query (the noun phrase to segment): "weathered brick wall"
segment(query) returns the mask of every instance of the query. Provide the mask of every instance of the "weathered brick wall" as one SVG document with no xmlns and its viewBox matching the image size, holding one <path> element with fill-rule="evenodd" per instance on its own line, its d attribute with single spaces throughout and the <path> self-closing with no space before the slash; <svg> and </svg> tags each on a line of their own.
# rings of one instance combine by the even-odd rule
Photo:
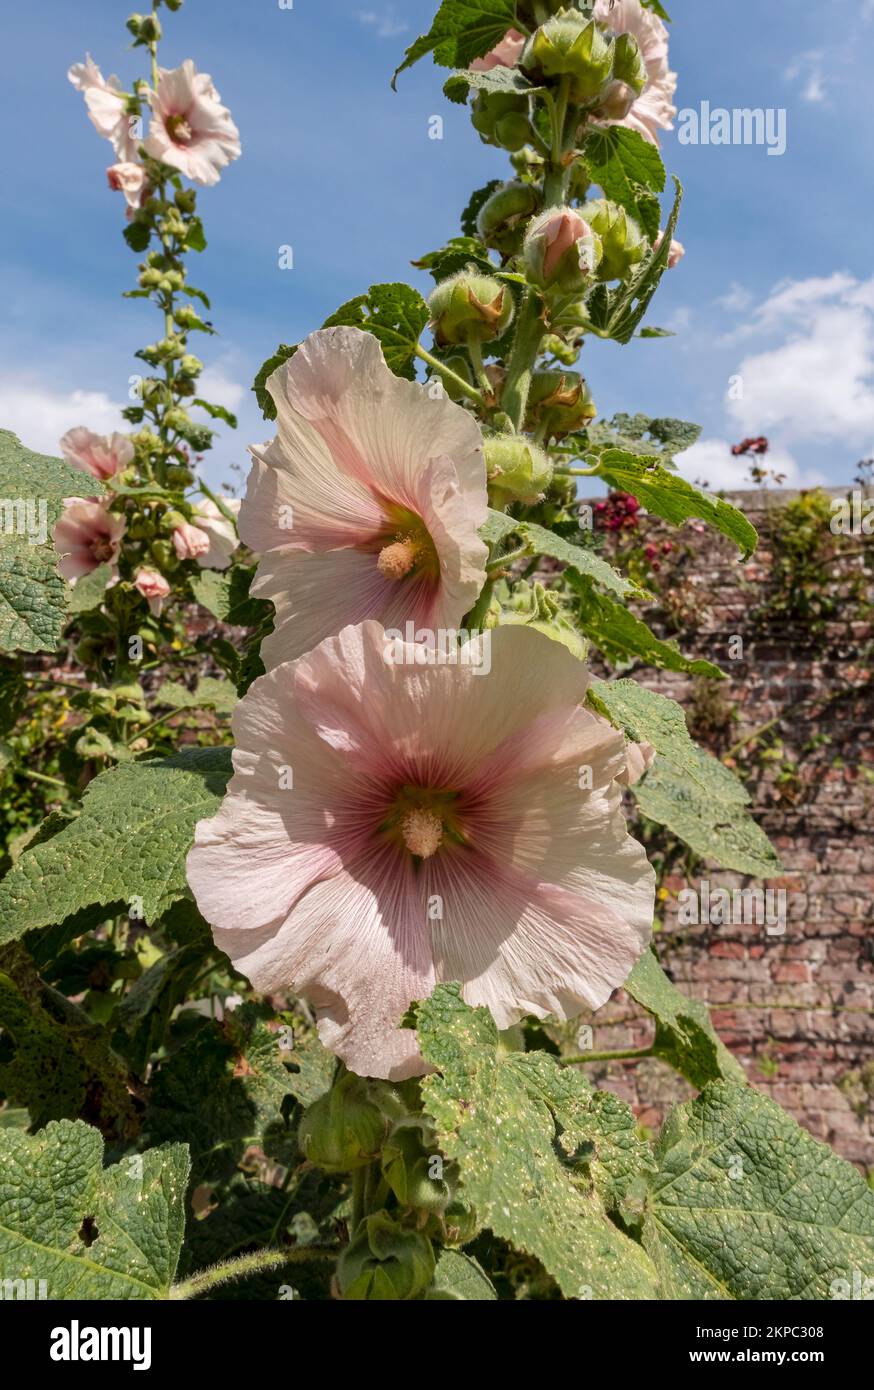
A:
<svg viewBox="0 0 874 1390">
<path fill-rule="evenodd" d="M 863 613 L 874 539 L 839 538 L 821 580 L 840 595 L 854 582 L 863 599 L 835 612 L 815 640 L 803 623 L 754 616 L 769 591 L 772 558 L 769 542 L 771 509 L 787 494 L 748 492 L 731 497 L 761 531 L 760 551 L 744 566 L 728 542 L 687 526 L 681 540 L 690 547 L 676 574 L 692 596 L 693 622 L 677 635 L 684 652 L 716 661 L 730 676 L 718 691 L 732 718 L 702 738 L 720 755 L 769 721 L 778 721 L 737 760 L 754 800 L 754 813 L 782 856 L 784 875 L 761 886 L 786 889 L 788 908 L 785 934 L 771 937 L 757 924 L 678 926 L 676 893 L 688 884 L 682 873 L 668 873 L 656 944 L 661 960 L 680 988 L 711 1006 L 715 1025 L 756 1087 L 770 1094 L 803 1125 L 854 1162 L 874 1170 L 874 685 L 872 679 L 874 628 Z M 632 1102 L 642 1121 L 656 1127 L 666 1106 L 692 1092 L 655 1060 L 586 1068 Z M 644 1047 L 652 1036 L 651 1022 L 622 992 L 593 1020 L 596 1051 Z M 700 685 L 683 676 L 643 670 L 633 673 L 644 684 L 693 708 L 701 701 Z M 712 887 L 744 887 L 750 880 L 696 866 L 690 886 L 707 876 Z M 677 536 L 648 517 L 640 523 L 644 541 Z M 743 637 L 743 660 L 729 660 L 729 640 Z"/>
</svg>

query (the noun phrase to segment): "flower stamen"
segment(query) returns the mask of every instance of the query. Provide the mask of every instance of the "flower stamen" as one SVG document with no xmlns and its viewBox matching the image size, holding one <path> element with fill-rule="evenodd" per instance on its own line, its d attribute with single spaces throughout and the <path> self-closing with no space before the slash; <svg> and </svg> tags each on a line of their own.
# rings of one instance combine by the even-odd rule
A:
<svg viewBox="0 0 874 1390">
<path fill-rule="evenodd" d="M 443 839 L 444 828 L 442 820 L 434 811 L 421 807 L 409 809 L 403 816 L 401 822 L 401 829 L 405 845 L 411 853 L 423 859 L 431 857 L 439 848 Z"/>
<path fill-rule="evenodd" d="M 383 548 L 380 552 L 377 562 L 377 567 L 381 575 L 385 578 L 393 580 L 400 580 L 410 573 L 417 561 L 417 548 L 409 538 L 397 540 Z"/>
</svg>

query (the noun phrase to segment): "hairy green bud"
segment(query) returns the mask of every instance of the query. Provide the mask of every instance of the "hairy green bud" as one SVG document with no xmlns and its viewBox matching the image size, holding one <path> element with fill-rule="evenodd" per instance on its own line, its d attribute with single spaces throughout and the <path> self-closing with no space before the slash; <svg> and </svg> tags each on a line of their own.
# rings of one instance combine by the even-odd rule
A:
<svg viewBox="0 0 874 1390">
<path fill-rule="evenodd" d="M 414 1299 L 424 1292 L 434 1279 L 435 1259 L 430 1240 L 420 1232 L 404 1228 L 385 1211 L 378 1211 L 366 1218 L 341 1256 L 337 1268 L 337 1282 L 342 1298 L 351 1301 L 393 1301 Z"/>
<path fill-rule="evenodd" d="M 510 181 L 494 192 L 481 207 L 477 220 L 477 227 L 481 238 L 487 246 L 492 247 L 507 255 L 515 254 L 521 246 L 524 233 L 524 224 L 539 206 L 540 198 L 538 191 L 532 184 L 520 181 Z"/>
<path fill-rule="evenodd" d="M 649 244 L 638 223 L 621 207 L 604 198 L 587 202 L 581 210 L 581 214 L 599 237 L 602 249 L 602 256 L 597 272 L 599 279 L 606 281 L 625 278 L 630 270 L 643 259 L 649 248 Z"/>
<path fill-rule="evenodd" d="M 544 438 L 560 439 L 570 432 L 585 428 L 598 413 L 585 381 L 578 373 L 552 370 L 540 370 L 532 374 L 527 406 L 526 429 L 542 429 Z"/>
<path fill-rule="evenodd" d="M 508 288 L 492 277 L 472 270 L 464 270 L 438 284 L 428 300 L 431 313 L 431 327 L 438 345 L 443 346 L 470 342 L 483 343 L 498 338 L 511 323 L 514 311 L 513 300 Z"/>
<path fill-rule="evenodd" d="M 388 1128 L 386 1117 L 374 1101 L 367 1081 L 347 1072 L 334 1085 L 331 1090 L 312 1104 L 303 1115 L 299 1130 L 299 1145 L 305 1157 L 317 1166 L 331 1172 L 347 1172 L 369 1165 L 378 1156 Z"/>
<path fill-rule="evenodd" d="M 452 1188 L 447 1180 L 447 1173 L 454 1171 L 454 1166 L 448 1163 L 439 1152 L 433 1132 L 426 1122 L 415 1118 L 402 1120 L 395 1128 L 384 1145 L 382 1156 L 382 1173 L 401 1205 L 430 1213 L 443 1211 L 452 1196 Z"/>
<path fill-rule="evenodd" d="M 595 21 L 575 11 L 562 11 L 549 19 L 531 35 L 523 51 L 520 62 L 522 69 L 536 81 L 564 77 L 570 78 L 570 98 L 574 103 L 585 106 L 593 103 L 612 76 L 615 40 L 606 34 Z"/>
<path fill-rule="evenodd" d="M 472 107 L 471 114 L 472 123 L 485 143 L 500 146 L 514 153 L 522 148 L 532 136 L 528 112 L 527 98 L 511 93 L 491 93 L 483 91 L 478 93 Z"/>
<path fill-rule="evenodd" d="M 524 435 L 498 434 L 484 439 L 484 456 L 489 494 L 494 506 L 500 508 L 512 501 L 535 502 L 550 484 L 553 473 L 553 464 L 547 454 Z"/>
</svg>

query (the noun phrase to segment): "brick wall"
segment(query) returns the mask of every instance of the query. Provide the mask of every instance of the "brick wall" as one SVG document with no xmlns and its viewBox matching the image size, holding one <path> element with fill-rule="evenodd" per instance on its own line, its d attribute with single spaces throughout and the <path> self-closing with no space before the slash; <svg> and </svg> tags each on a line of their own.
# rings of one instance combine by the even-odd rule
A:
<svg viewBox="0 0 874 1390">
<path fill-rule="evenodd" d="M 682 554 L 671 577 L 690 599 L 688 630 L 679 630 L 664 615 L 660 635 L 676 635 L 685 653 L 716 661 L 730 676 L 719 688 L 720 713 L 700 712 L 693 733 L 720 755 L 772 720 L 774 725 L 738 755 L 738 768 L 753 795 L 754 813 L 782 856 L 784 875 L 762 886 L 787 890 L 786 933 L 771 937 L 757 924 L 678 926 L 676 892 L 707 877 L 712 887 L 745 887 L 751 880 L 696 865 L 690 875 L 668 868 L 656 947 L 678 987 L 711 1005 L 715 1025 L 756 1086 L 787 1108 L 800 1123 L 855 1163 L 874 1170 L 874 686 L 872 680 L 874 628 L 863 610 L 870 588 L 874 538 L 835 537 L 821 579 L 838 598 L 838 608 L 815 636 L 807 623 L 769 612 L 755 617 L 772 588 L 773 508 L 799 494 L 748 492 L 731 496 L 761 532 L 760 548 L 745 566 L 729 543 L 687 525 L 681 534 Z M 666 1107 L 692 1091 L 657 1061 L 587 1066 L 586 1070 L 631 1101 L 643 1122 L 656 1127 Z M 593 1020 L 596 1051 L 643 1047 L 651 1039 L 651 1023 L 622 992 Z M 702 706 L 702 687 L 684 676 L 641 669 L 633 673 L 644 685 L 679 700 L 687 710 Z M 647 517 L 640 522 L 643 542 L 676 539 L 678 533 Z M 743 637 L 743 660 L 729 660 L 729 639 Z"/>
</svg>

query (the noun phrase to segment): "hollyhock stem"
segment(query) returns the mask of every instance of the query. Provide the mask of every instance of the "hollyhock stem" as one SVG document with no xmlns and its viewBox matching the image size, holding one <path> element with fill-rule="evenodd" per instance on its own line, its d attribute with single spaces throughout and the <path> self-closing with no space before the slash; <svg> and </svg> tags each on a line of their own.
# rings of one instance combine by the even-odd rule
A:
<svg viewBox="0 0 874 1390">
<path fill-rule="evenodd" d="M 434 356 L 419 343 L 416 349 L 416 355 L 438 372 L 443 379 L 450 382 L 463 391 L 466 396 L 477 404 L 484 410 L 488 410 L 488 405 L 482 393 Z"/>
<path fill-rule="evenodd" d="M 269 1250 L 251 1253 L 225 1263 L 213 1266 L 172 1287 L 168 1296 L 171 1301 L 189 1300 L 220 1285 L 244 1277 L 280 1267 L 285 1264 L 336 1259 L 338 1252 L 334 1247 L 304 1246 L 278 1250 Z"/>
<path fill-rule="evenodd" d="M 485 370 L 483 359 L 482 346 L 478 341 L 472 340 L 467 343 L 468 351 L 474 371 L 477 382 L 485 400 L 493 399 L 494 395 L 493 389 Z"/>
<path fill-rule="evenodd" d="M 530 288 L 525 295 L 518 319 L 515 339 L 508 366 L 508 372 L 502 395 L 501 408 L 509 416 L 514 430 L 518 431 L 522 428 L 530 386 L 532 370 L 538 354 L 544 331 L 540 295 Z"/>
<path fill-rule="evenodd" d="M 653 1047 L 646 1048 L 598 1052 L 588 1052 L 557 1059 L 560 1066 L 564 1067 L 586 1063 L 596 1062 L 601 1063 L 606 1062 L 632 1060 L 640 1060 L 653 1055 Z"/>
<path fill-rule="evenodd" d="M 556 468 L 553 473 L 558 476 L 577 477 L 582 477 L 597 476 L 599 472 L 599 467 L 581 469 L 567 468 Z"/>
</svg>

